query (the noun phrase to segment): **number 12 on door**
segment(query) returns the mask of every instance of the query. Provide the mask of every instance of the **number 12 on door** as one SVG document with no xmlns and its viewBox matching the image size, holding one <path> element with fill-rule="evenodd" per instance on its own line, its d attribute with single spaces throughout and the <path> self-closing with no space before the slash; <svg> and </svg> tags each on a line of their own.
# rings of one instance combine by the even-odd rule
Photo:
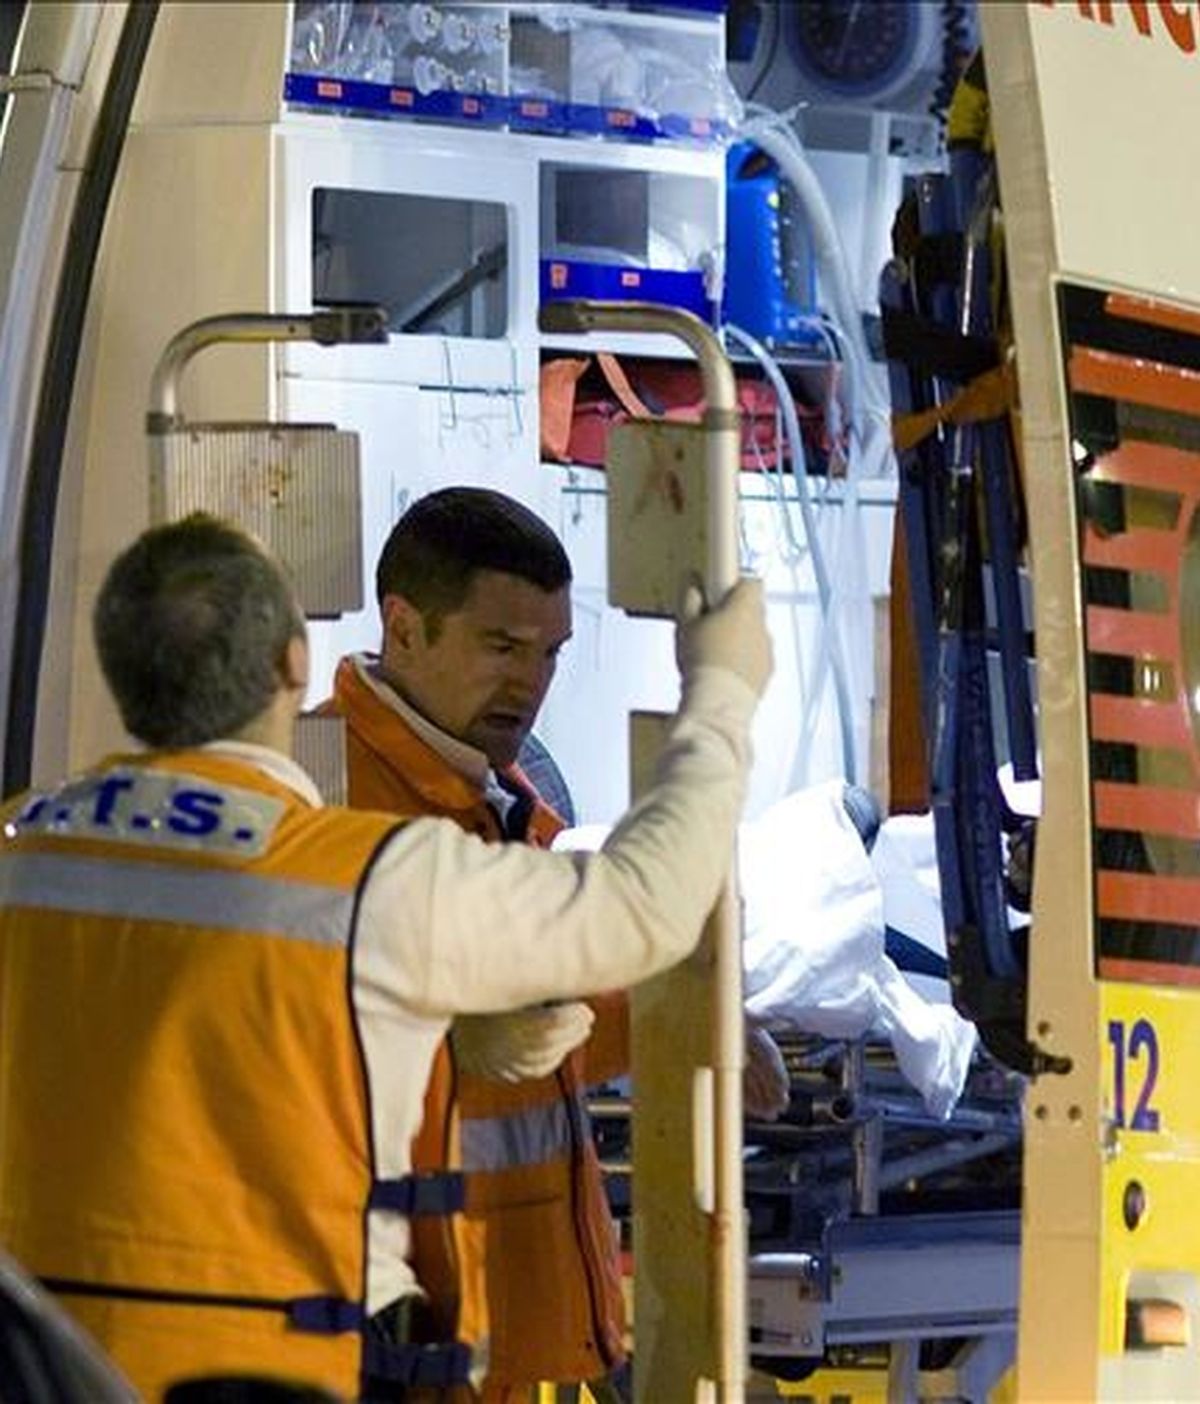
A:
<svg viewBox="0 0 1200 1404">
<path fill-rule="evenodd" d="M 1139 1018 L 1131 1023 L 1121 1020 L 1110 1020 L 1106 1026 L 1113 1059 L 1112 1104 L 1114 1126 L 1135 1131 L 1158 1132 L 1160 1128 L 1160 1116 L 1154 1101 L 1160 1066 L 1159 1042 L 1154 1026 L 1147 1018 Z"/>
</svg>

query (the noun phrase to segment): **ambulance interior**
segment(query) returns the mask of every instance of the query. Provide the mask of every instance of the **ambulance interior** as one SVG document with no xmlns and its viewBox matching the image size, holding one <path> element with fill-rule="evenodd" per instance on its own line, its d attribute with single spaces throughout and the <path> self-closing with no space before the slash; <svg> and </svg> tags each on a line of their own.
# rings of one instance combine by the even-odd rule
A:
<svg viewBox="0 0 1200 1404">
<path fill-rule="evenodd" d="M 906 596 L 925 626 L 898 636 L 892 612 L 898 518 L 912 551 L 945 563 L 927 532 L 958 509 L 896 463 L 891 416 L 921 410 L 936 375 L 903 359 L 904 317 L 924 296 L 897 217 L 904 204 L 925 234 L 988 242 L 971 231 L 984 155 L 964 174 L 946 147 L 949 100 L 981 36 L 973 3 L 409 4 L 161 4 L 137 45 L 108 6 L 26 6 L 9 69 L 66 75 L 8 96 L 0 180 L 41 168 L 22 218 L 6 208 L 0 398 L 3 577 L 21 586 L 2 593 L 7 791 L 90 761 L 121 738 L 91 654 L 88 604 L 113 553 L 148 521 L 150 450 L 187 463 L 187 438 L 210 424 L 326 424 L 358 435 L 358 494 L 313 502 L 312 705 L 327 697 L 338 657 L 379 646 L 372 567 L 392 523 L 422 493 L 454 483 L 497 487 L 537 510 L 560 535 L 574 567 L 574 631 L 535 731 L 564 781 L 582 843 L 629 802 L 628 712 L 671 709 L 678 693 L 669 622 L 629 617 L 606 602 L 613 536 L 606 513 L 605 434 L 631 412 L 694 419 L 699 379 L 681 344 L 659 335 L 543 332 L 538 309 L 563 297 L 642 300 L 691 310 L 722 333 L 741 401 L 740 566 L 765 578 L 777 669 L 759 716 L 740 858 L 748 1016 L 776 1038 L 791 1077 L 791 1103 L 778 1121 L 745 1123 L 744 1163 L 750 1231 L 749 1352 L 762 1380 L 892 1378 L 895 1398 L 915 1397 L 936 1374 L 946 1394 L 983 1400 L 1014 1359 L 1018 1292 L 1021 1093 L 1032 1064 L 1019 1004 L 1031 837 L 1038 804 L 1029 593 L 1007 444 L 995 441 L 989 558 L 907 575 Z M 131 63 L 130 113 L 79 329 L 73 385 L 60 405 L 59 468 L 47 494 L 35 364 L 53 342 L 46 288 L 65 243 L 55 224 L 86 128 L 70 94 L 87 93 L 89 69 Z M 387 311 L 384 341 L 320 346 L 308 338 L 213 341 L 174 367 L 169 398 L 179 445 L 147 445 L 146 412 L 165 405 L 155 369 L 171 338 L 198 319 L 230 314 L 295 314 L 373 304 Z M 630 1085 L 597 1088 L 593 1110 L 618 1215 L 628 1222 Z M 935 686 L 950 621 L 965 615 L 976 643 L 961 654 L 975 702 L 962 718 Z M 287 468 L 268 454 L 243 506 L 253 525 L 289 494 Z M 975 932 L 975 982 L 952 1004 L 945 929 Z M 897 677 L 940 726 L 897 736 Z M 955 322 L 954 283 L 930 279 L 940 290 L 920 312 Z M 936 786 L 972 803 L 931 816 L 926 747 Z M 962 304 L 983 317 L 992 299 L 982 267 Z M 34 540 L 27 525 L 31 492 L 49 507 Z M 911 761 L 900 786 L 888 753 Z M 345 464 L 328 444 L 312 461 Z M 312 766 L 327 756 L 314 729 Z"/>
</svg>

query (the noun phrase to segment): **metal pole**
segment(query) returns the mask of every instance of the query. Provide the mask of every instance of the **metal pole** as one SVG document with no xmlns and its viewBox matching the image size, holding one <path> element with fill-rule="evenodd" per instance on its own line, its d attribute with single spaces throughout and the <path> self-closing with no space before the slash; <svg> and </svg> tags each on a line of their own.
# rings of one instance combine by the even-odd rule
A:
<svg viewBox="0 0 1200 1404">
<path fill-rule="evenodd" d="M 710 1216 L 712 1297 L 716 1312 L 716 1398 L 723 1404 L 740 1404 L 745 1395 L 747 1342 L 746 1295 L 747 1268 L 742 1165 L 742 1076 L 744 1061 L 744 1026 L 739 912 L 733 864 L 713 915 L 715 973 L 712 997 L 713 1147 L 714 1183 Z M 738 579 L 737 484 L 739 441 L 735 376 L 717 336 L 701 319 L 683 310 L 647 304 L 582 300 L 546 303 L 539 318 L 543 332 L 579 333 L 595 330 L 669 334 L 682 340 L 698 359 L 706 405 L 702 423 L 706 431 L 705 464 L 708 510 L 708 553 L 702 585 L 708 605 L 718 603 Z"/>
</svg>

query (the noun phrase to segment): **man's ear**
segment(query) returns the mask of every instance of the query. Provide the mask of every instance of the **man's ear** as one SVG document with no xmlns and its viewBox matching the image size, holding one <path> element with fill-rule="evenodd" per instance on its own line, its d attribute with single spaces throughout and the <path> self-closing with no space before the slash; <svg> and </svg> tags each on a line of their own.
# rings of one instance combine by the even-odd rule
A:
<svg viewBox="0 0 1200 1404">
<path fill-rule="evenodd" d="M 281 663 L 281 681 L 286 690 L 303 694 L 307 691 L 309 681 L 309 652 L 306 639 L 300 635 L 295 635 L 287 642 Z"/>
<path fill-rule="evenodd" d="M 425 628 L 422 614 L 407 598 L 398 594 L 391 593 L 384 595 L 381 606 L 383 626 L 383 653 L 406 658 L 417 647 L 425 642 Z"/>
</svg>

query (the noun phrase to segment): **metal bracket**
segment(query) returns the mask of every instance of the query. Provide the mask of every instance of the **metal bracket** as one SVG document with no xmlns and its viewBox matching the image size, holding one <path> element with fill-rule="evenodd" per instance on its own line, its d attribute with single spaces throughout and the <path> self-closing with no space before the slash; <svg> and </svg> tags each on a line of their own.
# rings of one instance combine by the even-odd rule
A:
<svg viewBox="0 0 1200 1404">
<path fill-rule="evenodd" d="M 49 92 L 57 85 L 53 73 L 42 70 L 34 70 L 28 72 L 0 74 L 0 95 L 8 95 L 26 92 Z"/>
</svg>

